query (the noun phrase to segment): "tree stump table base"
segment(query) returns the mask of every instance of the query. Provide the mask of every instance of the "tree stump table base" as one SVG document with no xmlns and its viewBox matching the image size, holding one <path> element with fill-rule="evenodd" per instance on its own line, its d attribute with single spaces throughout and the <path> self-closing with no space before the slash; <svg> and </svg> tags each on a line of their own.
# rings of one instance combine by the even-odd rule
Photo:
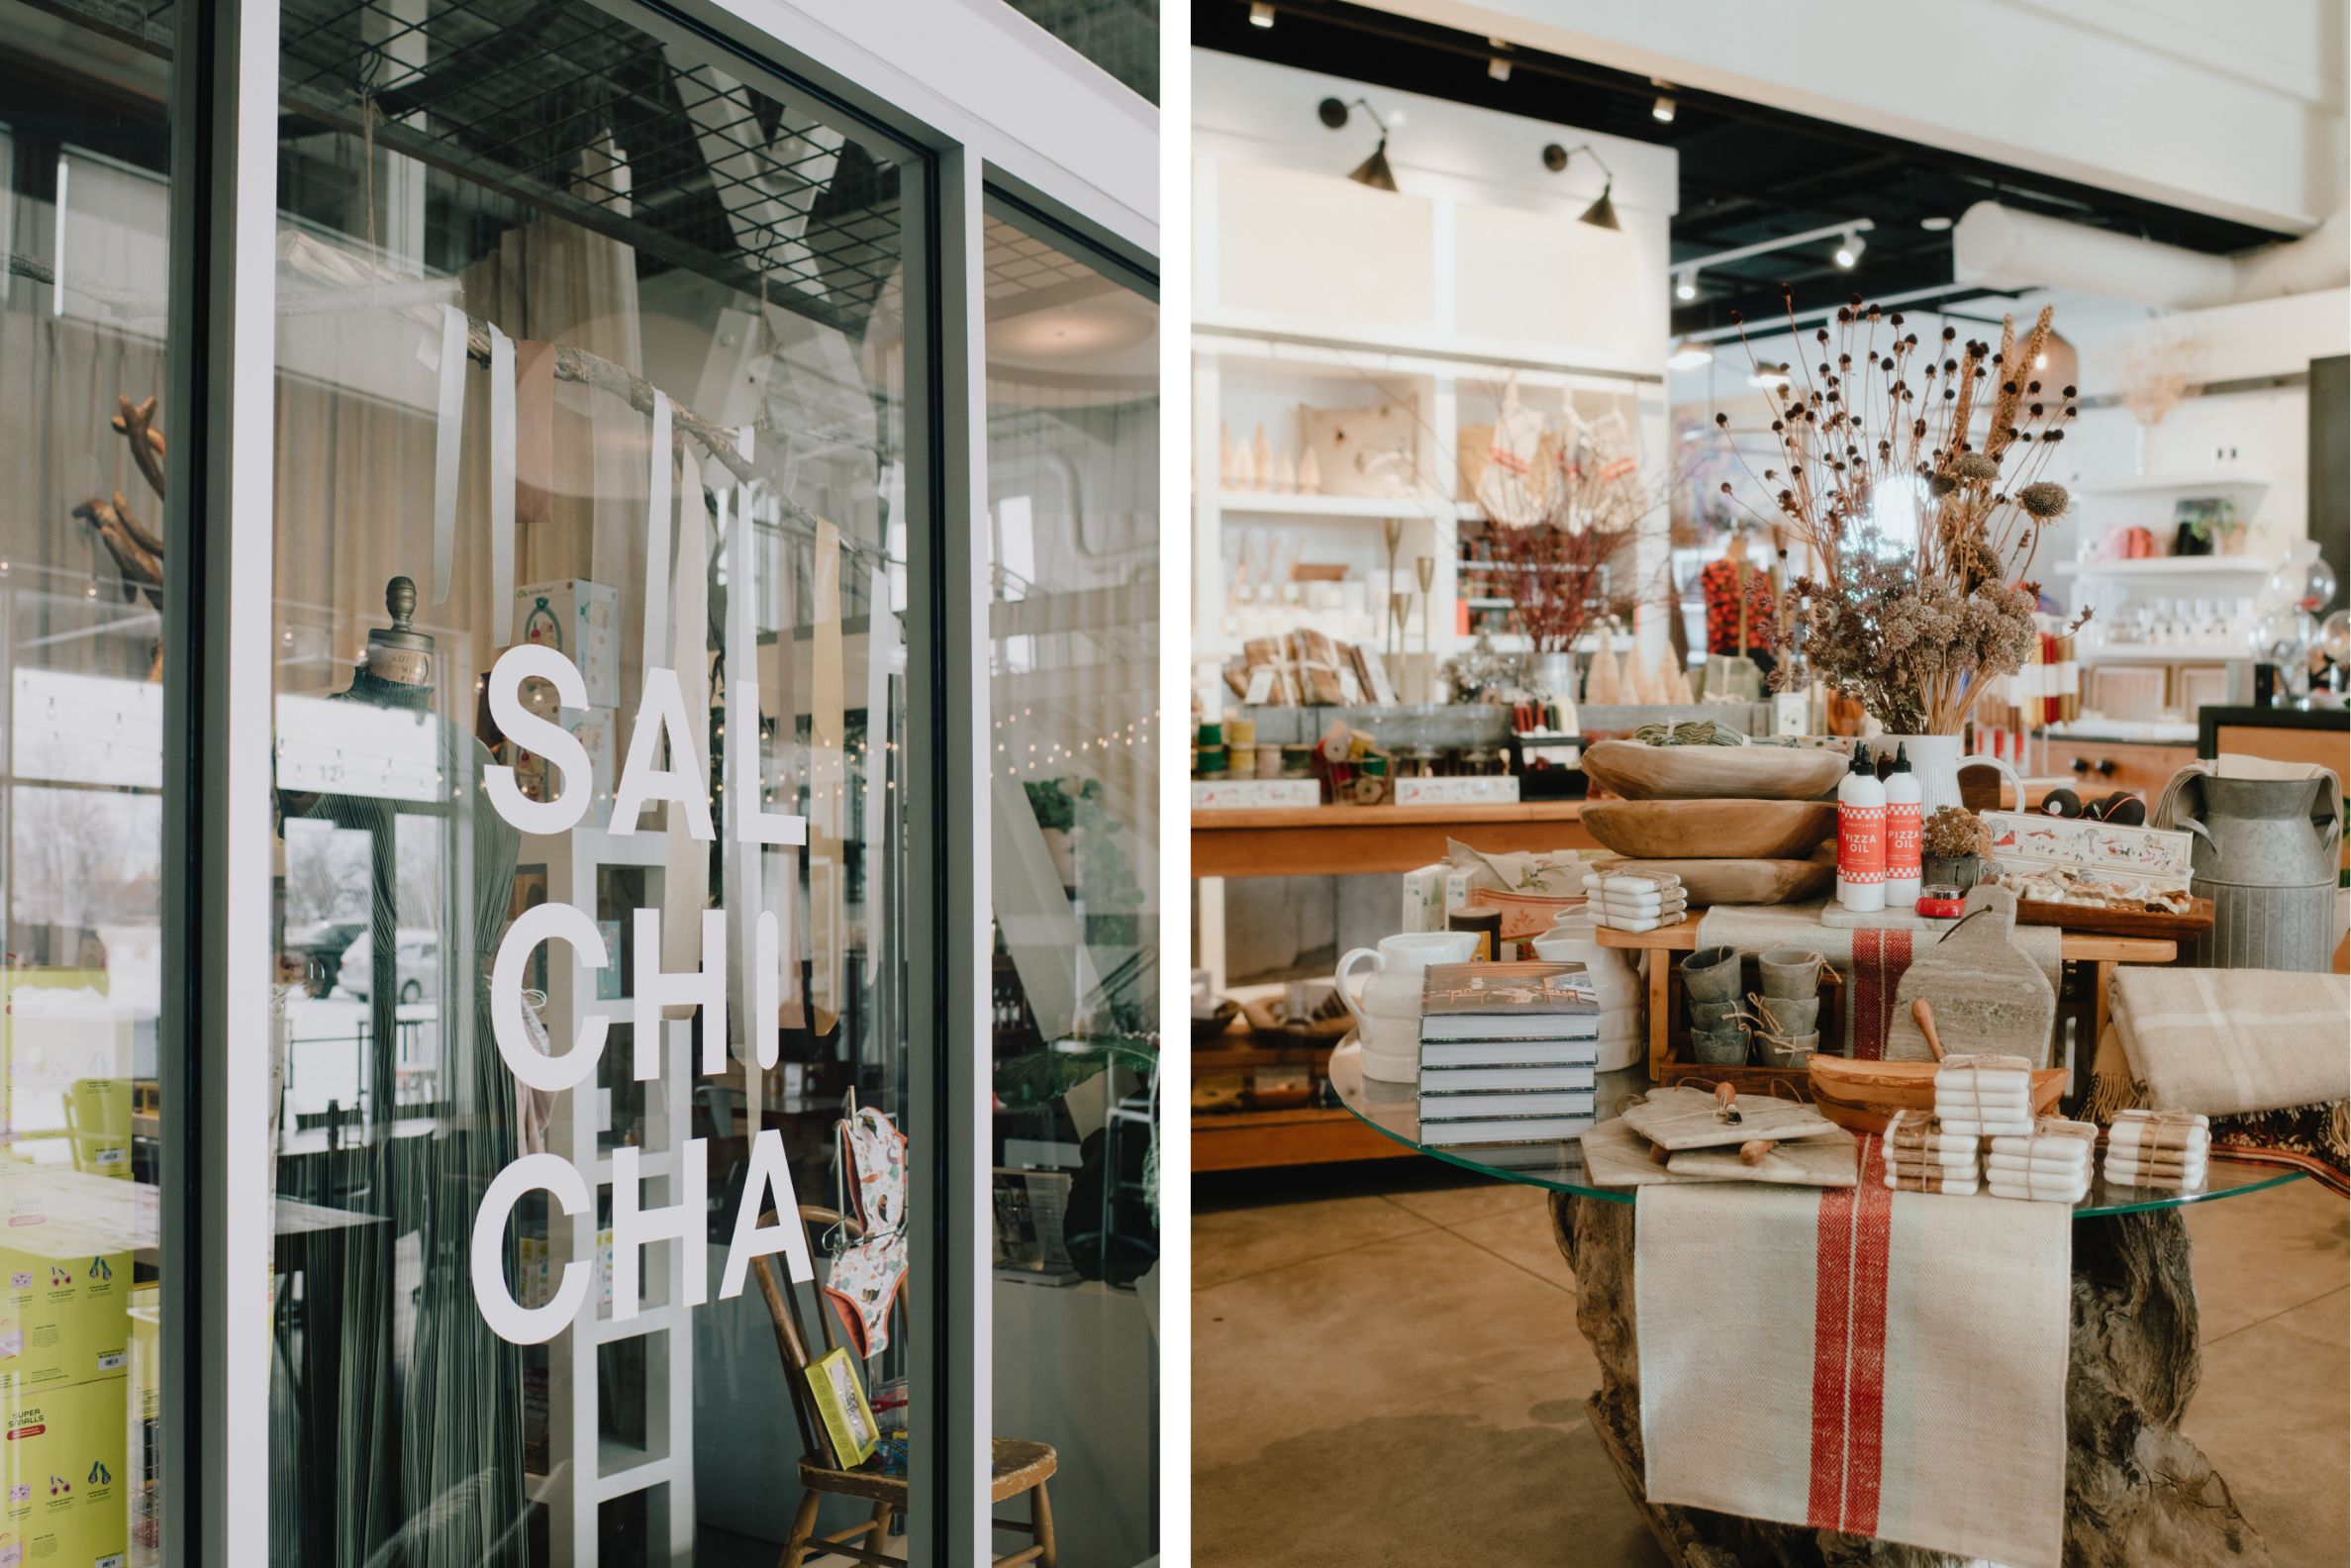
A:
<svg viewBox="0 0 2351 1568">
<path fill-rule="evenodd" d="M 2189 1237 L 2177 1207 L 2080 1220 L 2073 1228 L 2071 1351 L 2066 1388 L 2068 1444 L 2063 1558 L 2066 1568 L 2259 1568 L 2272 1560 L 2257 1530 L 2238 1513 L 2226 1483 L 2178 1428 L 2202 1375 Z M 1883 1540 L 1652 1503 L 1645 1496 L 1633 1281 L 1635 1206 L 1554 1193 L 1550 1206 L 1556 1238 L 1576 1277 L 1578 1325 L 1601 1363 L 1603 1386 L 1587 1401 L 1587 1417 L 1631 1500 L 1641 1509 L 1664 1554 L 1676 1568 L 1965 1568 L 1961 1557 Z"/>
</svg>

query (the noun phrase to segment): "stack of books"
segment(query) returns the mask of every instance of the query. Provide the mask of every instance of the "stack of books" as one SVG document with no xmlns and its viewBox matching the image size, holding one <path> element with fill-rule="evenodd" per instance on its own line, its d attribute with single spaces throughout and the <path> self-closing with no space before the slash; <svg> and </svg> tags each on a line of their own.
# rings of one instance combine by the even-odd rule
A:
<svg viewBox="0 0 2351 1568">
<path fill-rule="evenodd" d="M 1418 1111 L 1421 1143 L 1440 1146 L 1541 1142 L 1577 1136 L 1594 1125 L 1599 1005 L 1595 985 L 1581 963 L 1533 962 L 1432 964 L 1424 973 L 1420 1039 Z"/>
</svg>

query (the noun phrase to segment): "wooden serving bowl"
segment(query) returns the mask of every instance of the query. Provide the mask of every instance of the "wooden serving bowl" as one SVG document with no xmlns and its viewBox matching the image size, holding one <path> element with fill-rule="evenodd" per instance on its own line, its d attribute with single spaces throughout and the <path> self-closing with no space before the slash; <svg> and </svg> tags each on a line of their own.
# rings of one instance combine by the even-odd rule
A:
<svg viewBox="0 0 2351 1568">
<path fill-rule="evenodd" d="M 1939 1063 L 1931 1061 L 1859 1061 L 1816 1053 L 1810 1059 L 1809 1074 L 1812 1100 L 1824 1117 L 1856 1134 L 1883 1134 L 1896 1111 L 1931 1111 L 1934 1103 L 1933 1080 Z M 2034 1118 L 2054 1114 L 2069 1076 L 2065 1068 L 2032 1071 L 2030 1107 Z"/>
<path fill-rule="evenodd" d="M 1585 805 L 1578 821 L 1604 846 L 1629 858 L 1806 860 L 1835 829 L 1836 805 L 1827 802 L 1715 799 L 1712 800 L 1626 801 Z"/>
<path fill-rule="evenodd" d="M 1594 781 L 1627 801 L 1731 799 L 1809 800 L 1835 789 L 1849 767 L 1850 758 L 1838 751 L 1764 745 L 1736 746 L 1654 746 L 1635 741 L 1609 738 L 1586 747 L 1581 766 Z"/>
</svg>

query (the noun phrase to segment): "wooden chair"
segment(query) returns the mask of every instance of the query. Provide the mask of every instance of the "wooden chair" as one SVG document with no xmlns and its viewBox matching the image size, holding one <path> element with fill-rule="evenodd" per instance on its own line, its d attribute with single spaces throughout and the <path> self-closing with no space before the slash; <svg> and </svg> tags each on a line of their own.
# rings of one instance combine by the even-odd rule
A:
<svg viewBox="0 0 2351 1568">
<path fill-rule="evenodd" d="M 800 1568 L 812 1547 L 884 1568 L 905 1568 L 907 1559 L 884 1553 L 892 1514 L 904 1516 L 909 1501 L 906 1477 L 832 1468 L 820 1433 L 823 1423 L 804 1375 L 812 1360 L 797 1290 L 779 1285 L 768 1257 L 758 1257 L 751 1264 L 771 1317 L 804 1447 L 798 1470 L 804 1492 L 779 1562 L 779 1568 Z M 1036 1544 L 993 1561 L 996 1568 L 1012 1568 L 1034 1561 L 1042 1568 L 1057 1568 L 1057 1555 L 1046 1483 L 1057 1470 L 1057 1454 L 1049 1444 L 992 1437 L 991 1501 L 1000 1503 L 1024 1491 L 1030 1495 L 1031 1520 L 991 1519 L 997 1528 L 1030 1534 Z M 871 1502 L 871 1520 L 822 1537 L 813 1535 L 822 1496 L 829 1494 Z M 798 1207 L 801 1223 L 829 1228 L 838 1225 L 854 1238 L 863 1235 L 858 1223 L 832 1210 L 806 1205 Z M 836 1347 L 833 1308 L 819 1296 L 814 1305 L 827 1353 Z M 760 1217 L 762 1225 L 777 1223 L 772 1209 Z M 850 1537 L 866 1536 L 863 1546 L 846 1544 Z"/>
</svg>

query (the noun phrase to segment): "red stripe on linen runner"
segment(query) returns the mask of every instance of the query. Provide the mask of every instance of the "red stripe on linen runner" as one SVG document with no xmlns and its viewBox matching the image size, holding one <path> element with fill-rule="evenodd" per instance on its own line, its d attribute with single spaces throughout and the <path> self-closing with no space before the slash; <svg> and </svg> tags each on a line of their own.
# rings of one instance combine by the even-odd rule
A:
<svg viewBox="0 0 2351 1568">
<path fill-rule="evenodd" d="M 1882 1481 L 1887 1280 L 1891 1243 L 1892 1193 L 1885 1188 L 1882 1145 L 1866 1137 L 1859 1152 L 1860 1186 L 1826 1191 L 1819 1200 L 1811 1467 L 1807 1525 L 1874 1535 Z"/>
<path fill-rule="evenodd" d="M 1901 980 L 1912 960 L 1912 933 L 1907 930 L 1879 928 L 1855 930 L 1853 940 L 1854 1023 L 1852 1059 L 1882 1060 L 1896 995 Z"/>
</svg>

